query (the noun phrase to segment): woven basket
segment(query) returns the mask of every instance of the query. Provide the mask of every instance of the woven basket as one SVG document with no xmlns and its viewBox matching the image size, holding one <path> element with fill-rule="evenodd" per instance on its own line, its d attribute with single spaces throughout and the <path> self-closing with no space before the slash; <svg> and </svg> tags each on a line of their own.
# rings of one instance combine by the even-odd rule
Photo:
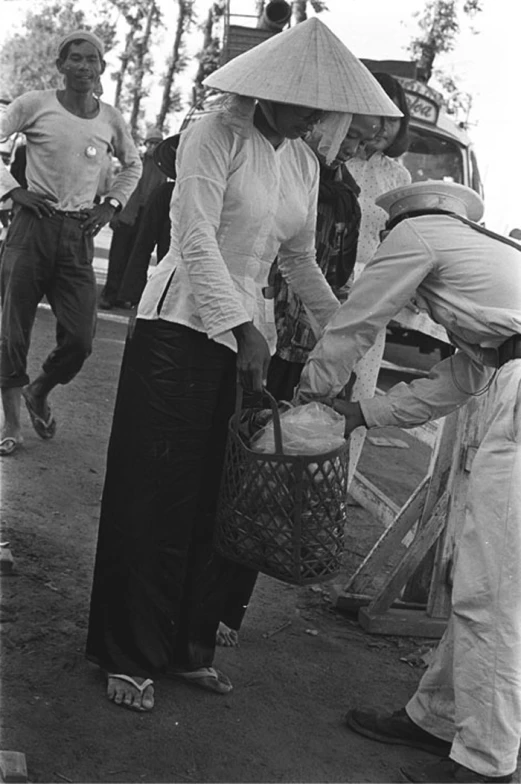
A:
<svg viewBox="0 0 521 784">
<path fill-rule="evenodd" d="M 276 401 L 266 392 L 272 407 L 276 453 L 266 454 L 253 451 L 244 442 L 239 432 L 242 404 L 242 390 L 237 393 L 236 410 L 229 423 L 228 438 L 217 516 L 214 542 L 217 551 L 225 557 L 290 584 L 301 585 L 323 582 L 339 574 L 344 546 L 348 465 L 348 442 L 333 451 L 316 455 L 295 456 L 284 454 L 279 413 Z"/>
</svg>

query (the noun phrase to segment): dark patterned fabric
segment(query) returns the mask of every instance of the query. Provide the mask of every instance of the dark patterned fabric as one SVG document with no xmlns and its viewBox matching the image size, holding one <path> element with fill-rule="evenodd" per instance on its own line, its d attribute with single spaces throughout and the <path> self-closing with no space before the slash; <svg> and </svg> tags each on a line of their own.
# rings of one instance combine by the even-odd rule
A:
<svg viewBox="0 0 521 784">
<path fill-rule="evenodd" d="M 340 168 L 341 180 L 334 180 L 336 171 L 321 165 L 317 218 L 316 245 L 317 261 L 336 295 L 342 300 L 341 288 L 347 283 L 355 263 L 361 215 L 358 199 L 359 187 L 344 165 Z M 315 334 L 303 303 L 291 290 L 274 263 L 270 282 L 274 290 L 275 304 L 275 317 L 277 332 L 277 355 L 286 361 L 304 363 L 316 343 Z"/>
</svg>

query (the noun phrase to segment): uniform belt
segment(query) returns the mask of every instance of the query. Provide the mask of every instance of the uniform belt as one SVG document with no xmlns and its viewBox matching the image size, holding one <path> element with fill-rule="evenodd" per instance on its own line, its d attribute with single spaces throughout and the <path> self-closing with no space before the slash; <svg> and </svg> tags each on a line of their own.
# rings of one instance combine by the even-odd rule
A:
<svg viewBox="0 0 521 784">
<path fill-rule="evenodd" d="M 514 334 L 498 347 L 498 367 L 500 367 L 510 360 L 521 359 L 521 334 Z"/>
</svg>

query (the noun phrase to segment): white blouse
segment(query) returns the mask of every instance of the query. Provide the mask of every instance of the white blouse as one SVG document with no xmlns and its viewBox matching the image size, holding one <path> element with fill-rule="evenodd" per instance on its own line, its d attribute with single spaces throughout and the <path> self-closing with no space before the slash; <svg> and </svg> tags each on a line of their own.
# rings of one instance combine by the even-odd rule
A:
<svg viewBox="0 0 521 784">
<path fill-rule="evenodd" d="M 170 250 L 149 279 L 138 308 L 138 318 L 168 320 L 204 332 L 212 339 L 236 351 L 236 342 L 231 329 L 250 320 L 264 335 L 273 352 L 277 344 L 272 300 L 265 298 L 263 292 L 271 265 L 278 254 L 280 271 L 323 327 L 338 308 L 338 303 L 315 260 L 316 207 L 319 177 L 317 159 L 302 140 L 285 140 L 276 150 L 254 126 L 249 138 L 241 138 L 224 122 L 222 113 L 216 112 L 201 119 L 182 134 L 177 157 L 178 176 L 172 198 L 170 214 L 172 225 Z"/>
</svg>

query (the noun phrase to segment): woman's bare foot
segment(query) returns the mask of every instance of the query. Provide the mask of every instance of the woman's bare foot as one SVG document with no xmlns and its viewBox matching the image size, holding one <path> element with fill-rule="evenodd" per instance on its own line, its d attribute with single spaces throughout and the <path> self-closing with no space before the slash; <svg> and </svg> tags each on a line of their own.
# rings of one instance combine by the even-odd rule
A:
<svg viewBox="0 0 521 784">
<path fill-rule="evenodd" d="M 222 622 L 220 621 L 216 636 L 216 644 L 225 647 L 239 647 L 239 636 L 238 631 L 232 629 Z"/>
<path fill-rule="evenodd" d="M 154 706 L 154 689 L 152 680 L 139 677 L 133 677 L 123 674 L 107 673 L 108 682 L 107 685 L 107 697 L 116 704 L 135 711 L 144 712 L 152 710 Z"/>
</svg>

